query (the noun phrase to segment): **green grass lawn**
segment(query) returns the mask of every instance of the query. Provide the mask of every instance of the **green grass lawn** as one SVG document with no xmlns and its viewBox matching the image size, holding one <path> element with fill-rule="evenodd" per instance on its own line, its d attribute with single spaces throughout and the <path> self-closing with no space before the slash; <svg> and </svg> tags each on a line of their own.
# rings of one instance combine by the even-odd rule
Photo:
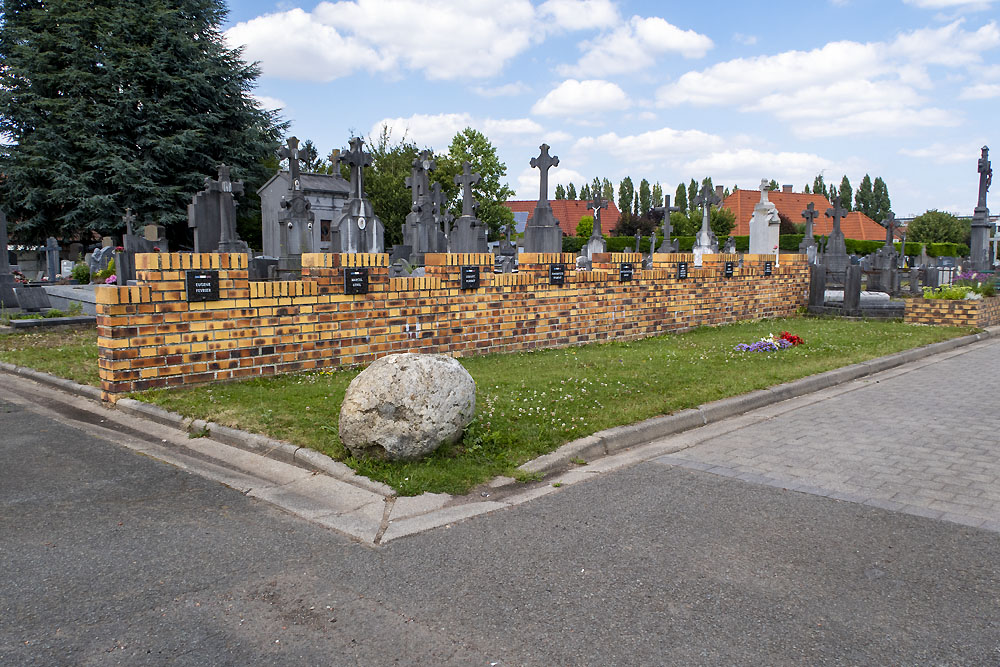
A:
<svg viewBox="0 0 1000 667">
<path fill-rule="evenodd" d="M 477 383 L 477 418 L 463 440 L 418 462 L 390 463 L 354 459 L 345 451 L 337 435 L 338 413 L 345 389 L 358 370 L 329 371 L 191 388 L 144 392 L 135 397 L 185 415 L 292 441 L 348 463 L 363 475 L 387 483 L 405 496 L 426 491 L 460 493 L 497 475 L 518 476 L 515 467 L 566 442 L 612 426 L 628 424 L 896 352 L 970 333 L 970 329 L 918 326 L 894 322 L 862 322 L 833 319 L 795 318 L 786 320 L 747 322 L 630 342 L 460 359 Z M 773 353 L 734 352 L 734 345 L 787 330 L 804 338 L 805 345 Z"/>
<path fill-rule="evenodd" d="M 97 362 L 96 330 L 92 327 L 74 328 L 61 327 L 61 328 L 0 335 L 0 361 L 31 368 L 65 378 L 83 385 L 100 386 Z"/>
</svg>

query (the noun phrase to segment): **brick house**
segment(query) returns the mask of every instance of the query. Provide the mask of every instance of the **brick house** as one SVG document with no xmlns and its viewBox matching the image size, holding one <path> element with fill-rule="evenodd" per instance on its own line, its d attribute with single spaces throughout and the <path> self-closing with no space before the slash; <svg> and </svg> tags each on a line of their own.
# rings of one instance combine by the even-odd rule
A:
<svg viewBox="0 0 1000 667">
<path fill-rule="evenodd" d="M 822 195 L 792 192 L 792 187 L 785 185 L 781 191 L 769 191 L 767 199 L 775 205 L 779 212 L 796 224 L 805 223 L 801 214 L 811 202 L 818 214 L 814 222 L 814 235 L 828 235 L 832 229 L 832 218 L 826 216 L 826 211 L 833 206 L 828 198 Z M 755 205 L 760 202 L 760 190 L 740 190 L 734 192 L 724 199 L 722 206 L 733 211 L 736 217 L 736 225 L 732 235 L 749 235 L 749 224 Z M 861 240 L 884 240 L 886 236 L 886 229 L 866 215 L 858 211 L 851 211 L 841 221 L 841 229 L 846 238 Z"/>
</svg>

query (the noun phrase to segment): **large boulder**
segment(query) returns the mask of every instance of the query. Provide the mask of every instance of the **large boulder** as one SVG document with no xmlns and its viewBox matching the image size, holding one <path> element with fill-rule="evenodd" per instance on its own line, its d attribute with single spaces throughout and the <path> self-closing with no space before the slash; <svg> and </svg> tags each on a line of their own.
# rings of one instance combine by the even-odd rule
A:
<svg viewBox="0 0 1000 667">
<path fill-rule="evenodd" d="M 356 456 L 389 460 L 413 460 L 427 455 L 443 444 L 457 442 L 475 414 L 475 383 L 467 371 L 453 358 L 442 355 L 404 353 L 383 357 L 361 372 L 349 385 L 340 411 L 339 432 L 342 442 Z"/>
</svg>

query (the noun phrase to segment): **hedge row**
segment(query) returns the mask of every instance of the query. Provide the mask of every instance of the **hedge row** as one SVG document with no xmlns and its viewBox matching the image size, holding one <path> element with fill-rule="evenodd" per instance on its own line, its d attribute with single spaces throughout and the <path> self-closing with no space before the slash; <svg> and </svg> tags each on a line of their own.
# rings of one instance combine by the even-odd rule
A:
<svg viewBox="0 0 1000 667">
<path fill-rule="evenodd" d="M 963 257 L 969 255 L 969 248 L 966 244 L 943 243 L 925 243 L 907 241 L 906 246 L 906 256 L 919 256 L 925 247 L 929 257 Z M 846 239 L 845 244 L 848 253 L 862 256 L 874 253 L 884 245 L 884 241 L 873 241 Z M 635 237 L 605 237 L 608 252 L 624 252 L 633 251 L 635 246 Z M 782 251 L 795 252 L 804 238 L 804 234 L 789 234 L 779 236 L 779 246 Z M 563 241 L 563 252 L 579 253 L 587 239 L 575 236 L 564 236 Z M 679 251 L 690 252 L 695 244 L 695 236 L 679 236 Z M 747 252 L 749 248 L 749 235 L 733 236 L 737 252 Z M 649 237 L 642 237 L 640 241 L 640 251 L 649 252 Z M 901 252 L 901 242 L 894 243 L 897 252 Z M 816 237 L 818 242 L 825 241 L 825 236 Z M 660 236 L 657 243 L 663 243 Z M 721 239 L 721 245 L 726 241 Z"/>
</svg>

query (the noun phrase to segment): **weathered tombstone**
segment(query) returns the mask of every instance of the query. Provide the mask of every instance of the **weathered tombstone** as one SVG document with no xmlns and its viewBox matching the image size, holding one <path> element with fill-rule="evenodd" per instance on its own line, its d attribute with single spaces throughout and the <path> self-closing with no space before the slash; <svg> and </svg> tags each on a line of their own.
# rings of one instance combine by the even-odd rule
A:
<svg viewBox="0 0 1000 667">
<path fill-rule="evenodd" d="M 436 252 L 447 252 L 449 239 L 447 233 L 453 217 L 447 210 L 447 202 L 440 183 L 436 182 L 431 186 L 430 205 L 432 225 L 430 232 L 434 241 L 432 245 L 437 248 Z"/>
<path fill-rule="evenodd" d="M 164 225 L 154 224 L 146 224 L 143 229 L 143 237 L 148 243 L 152 245 L 152 252 L 169 252 L 169 243 L 166 237 L 166 231 Z"/>
<path fill-rule="evenodd" d="M 810 202 L 801 214 L 806 221 L 806 225 L 804 237 L 799 246 L 799 253 L 807 255 L 808 261 L 811 265 L 817 263 L 817 244 L 814 235 L 814 221 L 818 214 L 812 202 Z"/>
<path fill-rule="evenodd" d="M 74 242 L 69 245 L 68 253 L 70 261 L 74 262 L 74 263 L 81 260 L 83 256 L 83 252 L 84 248 L 83 244 L 78 242 Z"/>
<path fill-rule="evenodd" d="M 644 256 L 643 263 L 643 269 L 648 270 L 653 270 L 653 254 L 656 248 L 656 232 L 655 231 L 650 235 L 649 249 L 649 253 Z"/>
<path fill-rule="evenodd" d="M 655 215 L 662 215 L 662 229 L 664 237 L 663 243 L 657 248 L 656 252 L 663 253 L 677 253 L 679 242 L 677 239 L 671 240 L 672 226 L 670 218 L 670 214 L 675 211 L 680 211 L 679 207 L 674 207 L 670 205 L 670 195 L 665 195 L 664 200 L 664 206 L 654 207 L 652 210 Z"/>
<path fill-rule="evenodd" d="M 103 246 L 94 251 L 90 256 L 88 263 L 88 267 L 92 274 L 102 271 L 107 268 L 114 256 L 114 246 Z"/>
<path fill-rule="evenodd" d="M 109 236 L 102 236 L 101 243 L 102 247 L 112 247 L 112 248 L 116 245 L 113 237 Z"/>
<path fill-rule="evenodd" d="M 735 239 L 731 234 L 727 239 L 722 252 L 726 254 L 736 254 L 736 244 Z"/>
<path fill-rule="evenodd" d="M 480 174 L 471 172 L 471 163 L 466 160 L 463 164 L 463 173 L 454 177 L 455 183 L 462 187 L 463 198 L 462 209 L 462 214 L 455 223 L 449 234 L 449 252 L 458 252 L 484 253 L 488 250 L 485 225 L 476 216 L 478 204 L 473 197 L 472 187 L 480 182 L 481 178 Z"/>
<path fill-rule="evenodd" d="M 755 205 L 749 225 L 749 254 L 770 254 L 775 252 L 775 247 L 779 244 L 780 220 L 776 206 L 768 200 L 769 184 L 768 179 L 762 179 L 760 187 L 760 201 Z"/>
<path fill-rule="evenodd" d="M 861 289 L 861 266 L 852 264 L 846 268 L 844 280 L 843 303 L 842 307 L 844 315 L 857 315 L 860 311 Z"/>
<path fill-rule="evenodd" d="M 365 195 L 363 185 L 363 168 L 371 165 L 371 154 L 363 150 L 363 139 L 356 137 L 349 140 L 350 149 L 339 154 L 337 163 L 347 165 L 350 171 L 351 195 L 344 208 L 344 214 L 339 225 L 342 245 L 340 250 L 345 253 L 382 253 L 384 246 L 384 226 L 375 213 L 372 205 Z"/>
<path fill-rule="evenodd" d="M 634 236 L 635 240 L 634 253 L 640 253 L 641 234 L 639 229 L 637 228 Z"/>
<path fill-rule="evenodd" d="M 825 304 L 826 278 L 826 266 L 815 264 L 810 267 L 810 280 L 809 307 L 823 307 Z"/>
<path fill-rule="evenodd" d="M 559 227 L 559 221 L 555 218 L 548 200 L 548 170 L 552 167 L 558 166 L 559 162 L 558 156 L 549 156 L 549 148 L 548 144 L 541 144 L 539 156 L 530 160 L 530 167 L 540 169 L 540 183 L 539 198 L 532 217 L 525 229 L 525 250 L 529 253 L 556 253 L 562 251 L 562 233 Z"/>
<path fill-rule="evenodd" d="M 37 312 L 51 307 L 48 295 L 43 287 L 32 286 L 14 287 L 14 292 L 16 296 L 19 308 L 29 312 Z"/>
<path fill-rule="evenodd" d="M 991 164 L 988 158 L 988 146 L 983 146 L 982 155 L 978 162 L 979 186 L 977 205 L 974 211 L 971 226 L 970 249 L 970 257 L 973 271 L 982 272 L 988 272 L 993 270 L 993 260 L 989 254 L 989 233 L 990 229 L 989 212 L 987 205 L 987 195 L 992 179 L 992 173 Z"/>
<path fill-rule="evenodd" d="M 603 210 L 608 208 L 608 201 L 604 199 L 601 192 L 595 192 L 592 201 L 587 203 L 587 210 L 593 210 L 593 226 L 591 234 L 587 242 L 581 250 L 580 256 L 592 261 L 593 255 L 597 253 L 602 253 L 606 252 L 606 244 L 603 234 L 602 223 L 601 218 Z"/>
<path fill-rule="evenodd" d="M 19 307 L 16 295 L 13 290 L 15 282 L 13 278 L 8 251 L 8 242 L 7 221 L 6 214 L 0 210 L 0 307 L 7 308 L 12 308 Z"/>
<path fill-rule="evenodd" d="M 506 226 L 506 238 L 501 240 L 495 259 L 494 273 L 513 273 L 517 271 L 517 247 L 512 241 L 512 235 L 516 225 L 512 222 Z"/>
<path fill-rule="evenodd" d="M 900 226 L 891 210 L 886 217 L 880 224 L 886 228 L 886 243 L 876 252 L 873 262 L 873 269 L 878 273 L 874 291 L 880 291 L 892 294 L 896 292 L 896 282 L 898 278 L 898 268 L 899 256 L 894 247 L 894 233 Z"/>
<path fill-rule="evenodd" d="M 286 146 L 281 148 L 278 153 L 279 159 L 289 159 L 289 190 L 279 203 L 284 212 L 278 222 L 280 255 L 278 259 L 277 275 L 283 279 L 293 278 L 301 273 L 301 254 L 313 252 L 313 234 L 314 214 L 310 211 L 311 205 L 305 197 L 302 188 L 299 162 L 307 157 L 298 148 L 298 139 L 294 136 L 286 139 Z"/>
<path fill-rule="evenodd" d="M 59 255 L 60 249 L 57 240 L 53 237 L 48 237 L 46 243 L 45 250 L 47 269 L 47 276 L 49 281 L 54 281 L 59 271 Z"/>
<path fill-rule="evenodd" d="M 846 251 L 846 244 L 844 235 L 841 229 L 841 220 L 847 211 L 842 206 L 839 199 L 835 197 L 833 206 L 826 211 L 826 216 L 833 218 L 833 226 L 825 244 L 823 258 L 823 264 L 826 268 L 827 274 L 837 282 L 842 282 L 846 269 L 850 264 L 850 258 Z"/>
<path fill-rule="evenodd" d="M 430 150 L 424 150 L 411 163 L 411 175 L 405 179 L 405 184 L 411 191 L 411 211 L 406 217 L 403 227 L 403 246 L 398 248 L 410 248 L 407 257 L 411 264 L 422 266 L 424 262 L 424 254 L 429 253 L 445 252 L 446 246 L 441 245 L 441 235 L 435 217 L 432 191 L 429 180 L 429 173 L 436 169 L 436 162 L 432 159 L 433 155 Z M 395 247 L 393 255 L 398 251 Z"/>
<path fill-rule="evenodd" d="M 701 266 L 703 254 L 717 254 L 719 249 L 718 239 L 710 227 L 710 207 L 721 203 L 721 198 L 705 183 L 694 201 L 695 205 L 701 206 L 703 215 L 702 226 L 697 234 L 693 250 L 696 266 Z"/>
</svg>

